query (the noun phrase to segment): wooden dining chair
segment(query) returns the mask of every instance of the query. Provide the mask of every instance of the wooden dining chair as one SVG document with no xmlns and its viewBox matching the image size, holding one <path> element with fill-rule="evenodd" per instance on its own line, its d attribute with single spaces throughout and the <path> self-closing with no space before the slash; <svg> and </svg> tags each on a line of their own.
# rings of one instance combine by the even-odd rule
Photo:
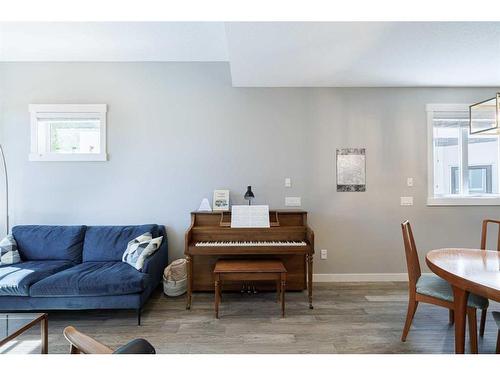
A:
<svg viewBox="0 0 500 375">
<path fill-rule="evenodd" d="M 135 339 L 115 350 L 114 350 L 94 339 L 80 332 L 76 328 L 69 326 L 64 329 L 63 333 L 65 337 L 70 344 L 70 354 L 155 354 L 155 349 L 146 339 Z"/>
<path fill-rule="evenodd" d="M 482 221 L 481 242 L 480 249 L 485 250 L 487 246 L 488 228 L 488 224 L 495 224 L 498 226 L 497 235 L 497 251 L 500 251 L 500 221 L 491 219 L 486 219 Z M 485 328 L 486 319 L 487 315 L 485 310 L 483 310 L 481 316 L 480 332 L 479 333 L 481 337 L 483 337 Z"/>
<path fill-rule="evenodd" d="M 486 250 L 487 241 L 488 225 L 489 224 L 494 224 L 498 225 L 497 246 L 497 251 L 500 251 L 500 221 L 491 219 L 486 219 L 482 221 L 481 242 L 481 247 L 479 247 L 483 250 Z"/>
<path fill-rule="evenodd" d="M 492 311 L 493 317 L 497 325 L 498 330 L 497 335 L 496 350 L 496 354 L 500 354 L 500 312 L 496 311 L 494 311 L 493 313 Z"/>
<path fill-rule="evenodd" d="M 417 251 L 410 223 L 407 219 L 401 224 L 409 279 L 409 298 L 407 315 L 401 339 L 404 343 L 406 339 L 411 326 L 412 321 L 418 306 L 419 302 L 432 304 L 449 309 L 449 320 L 450 324 L 454 324 L 454 315 L 453 292 L 451 287 L 447 282 L 436 275 L 422 275 Z M 485 312 L 488 306 L 488 300 L 482 297 L 470 293 L 468 301 L 467 314 L 468 318 L 470 343 L 472 353 L 477 353 L 477 323 L 476 310 L 481 309 Z"/>
</svg>

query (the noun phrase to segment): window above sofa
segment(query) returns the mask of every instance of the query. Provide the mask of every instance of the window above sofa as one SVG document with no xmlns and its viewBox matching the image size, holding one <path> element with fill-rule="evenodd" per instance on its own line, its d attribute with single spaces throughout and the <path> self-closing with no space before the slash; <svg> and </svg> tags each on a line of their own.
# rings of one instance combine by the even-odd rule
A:
<svg viewBox="0 0 500 375">
<path fill-rule="evenodd" d="M 31 151 L 29 161 L 107 161 L 106 144 L 106 118 L 107 106 L 103 104 L 33 104 L 29 106 L 31 116 Z"/>
</svg>

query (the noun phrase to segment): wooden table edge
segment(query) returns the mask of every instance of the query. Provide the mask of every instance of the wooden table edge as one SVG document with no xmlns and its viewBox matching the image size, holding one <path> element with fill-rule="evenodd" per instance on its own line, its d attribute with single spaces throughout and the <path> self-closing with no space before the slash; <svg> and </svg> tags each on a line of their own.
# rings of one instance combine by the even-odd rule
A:
<svg viewBox="0 0 500 375">
<path fill-rule="evenodd" d="M 428 252 L 425 259 L 427 265 L 433 273 L 447 281 L 454 286 L 456 286 L 468 291 L 470 293 L 476 294 L 484 297 L 490 299 L 500 302 L 499 291 L 488 286 L 482 284 L 478 284 L 473 281 L 464 278 L 456 275 L 445 270 L 430 261 L 428 257 L 429 253 L 434 251 L 454 249 L 452 248 L 445 248 L 441 249 L 435 249 Z M 487 251 L 497 254 L 497 251 L 484 250 L 476 249 L 470 249 L 460 248 L 460 250 Z M 464 289 L 460 284 L 465 281 L 468 284 Z M 446 277 L 441 276 L 445 275 Z"/>
<path fill-rule="evenodd" d="M 440 267 L 429 259 L 429 253 L 447 250 L 453 250 L 454 248 L 443 248 L 429 251 L 426 255 L 426 263 L 432 272 L 449 283 L 453 290 L 455 321 L 455 354 L 465 354 L 465 334 L 467 301 L 470 292 L 492 300 L 500 301 L 500 290 L 492 288 L 483 284 L 478 284 L 475 282 L 447 271 Z M 481 252 L 490 250 L 455 248 L 456 250 L 463 250 Z M 498 255 L 498 251 L 490 251 L 493 253 Z"/>
</svg>

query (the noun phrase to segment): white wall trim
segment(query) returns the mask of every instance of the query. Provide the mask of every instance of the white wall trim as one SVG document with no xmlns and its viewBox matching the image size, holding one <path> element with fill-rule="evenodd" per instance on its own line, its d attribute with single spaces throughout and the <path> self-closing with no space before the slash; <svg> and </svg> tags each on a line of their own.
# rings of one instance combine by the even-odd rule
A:
<svg viewBox="0 0 500 375">
<path fill-rule="evenodd" d="M 29 104 L 29 111 L 37 113 L 68 113 L 107 113 L 107 104 Z"/>
<path fill-rule="evenodd" d="M 366 273 L 358 274 L 343 273 L 339 274 L 313 274 L 313 281 L 321 283 L 322 282 L 385 282 L 404 281 L 408 281 L 408 277 L 407 273 Z"/>
<path fill-rule="evenodd" d="M 497 195 L 493 196 L 476 196 L 466 197 L 462 196 L 458 197 L 429 197 L 427 200 L 427 206 L 489 206 L 500 205 L 500 197 Z"/>
</svg>

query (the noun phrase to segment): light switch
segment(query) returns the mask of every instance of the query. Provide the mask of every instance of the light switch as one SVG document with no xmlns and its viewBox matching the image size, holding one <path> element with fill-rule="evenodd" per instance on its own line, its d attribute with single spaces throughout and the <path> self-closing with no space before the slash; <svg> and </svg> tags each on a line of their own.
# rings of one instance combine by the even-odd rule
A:
<svg viewBox="0 0 500 375">
<path fill-rule="evenodd" d="M 287 178 L 289 177 L 285 178 L 285 187 L 291 187 L 291 178 Z"/>
<path fill-rule="evenodd" d="M 285 206 L 296 207 L 300 207 L 301 205 L 301 197 L 285 197 Z"/>
<path fill-rule="evenodd" d="M 323 260 L 327 259 L 327 250 L 325 249 L 321 249 L 320 254 L 320 258 Z"/>
<path fill-rule="evenodd" d="M 407 180 L 407 186 L 409 187 L 413 187 L 413 179 L 412 177 L 408 177 Z"/>
<path fill-rule="evenodd" d="M 400 197 L 400 202 L 401 206 L 412 206 L 413 204 L 413 197 L 411 196 L 407 197 Z"/>
</svg>

